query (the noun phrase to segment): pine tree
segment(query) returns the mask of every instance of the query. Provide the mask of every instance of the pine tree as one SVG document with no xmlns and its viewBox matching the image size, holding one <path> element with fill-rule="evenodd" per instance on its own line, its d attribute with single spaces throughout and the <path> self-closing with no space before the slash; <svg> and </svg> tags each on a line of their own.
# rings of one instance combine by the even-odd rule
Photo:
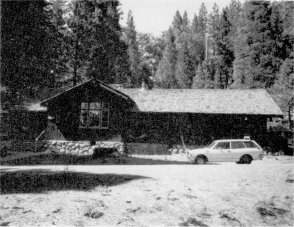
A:
<svg viewBox="0 0 294 227">
<path fill-rule="evenodd" d="M 207 15 L 207 11 L 206 7 L 204 3 L 202 3 L 200 8 L 199 11 L 198 22 L 199 28 L 199 32 L 204 36 L 207 32 L 207 19 L 208 21 Z"/>
<path fill-rule="evenodd" d="M 287 36 L 294 36 L 294 13 L 293 15 L 294 7 L 294 2 L 292 1 L 282 1 L 279 6 L 280 13 L 282 17 L 283 27 L 284 35 Z"/>
<path fill-rule="evenodd" d="M 181 43 L 181 36 L 183 23 L 183 19 L 179 11 L 177 10 L 175 15 L 173 19 L 172 26 L 173 32 L 175 36 L 176 40 L 176 47 L 178 48 L 179 43 Z"/>
<path fill-rule="evenodd" d="M 121 76 L 117 74 L 118 68 L 122 68 L 118 71 L 126 70 L 127 61 L 124 62 L 123 67 L 120 65 L 121 61 L 117 61 L 119 60 L 126 50 L 124 42 L 121 39 L 122 35 L 122 31 L 121 27 L 119 23 L 121 12 L 120 14 L 119 7 L 120 4 L 118 0 L 88 0 L 89 14 L 92 15 L 91 31 L 93 35 L 89 40 L 91 45 L 90 53 L 89 76 L 93 78 L 99 79 L 107 83 L 113 83 L 117 81 L 117 77 Z"/>
<path fill-rule="evenodd" d="M 281 59 L 276 55 L 275 57 L 277 40 L 281 32 L 271 26 L 272 9 L 269 2 L 265 1 L 260 1 L 258 2 L 245 2 L 242 13 L 240 28 L 238 31 L 238 35 L 235 49 L 236 57 L 234 64 L 234 75 L 235 85 L 241 81 L 247 87 L 271 87 L 274 83 L 275 79 L 275 75 L 281 63 Z"/>
<path fill-rule="evenodd" d="M 231 21 L 232 25 L 232 27 L 230 33 L 230 41 L 233 43 L 235 41 L 237 33 L 237 29 L 239 26 L 239 20 L 241 15 L 242 5 L 240 1 L 238 0 L 231 0 L 231 2 L 227 8 L 226 6 L 227 17 L 228 15 L 228 20 Z"/>
<path fill-rule="evenodd" d="M 204 3 L 202 3 L 202 4 L 199 11 L 198 22 L 198 27 L 199 33 L 197 42 L 198 44 L 199 57 L 200 62 L 204 61 L 206 53 L 205 54 L 206 48 L 206 43 L 207 25 L 207 12 L 206 7 Z"/>
<path fill-rule="evenodd" d="M 205 86 L 205 88 L 210 89 L 214 88 L 214 66 L 211 61 L 211 59 L 208 60 L 210 61 L 207 60 L 203 62 L 202 66 L 204 70 Z"/>
<path fill-rule="evenodd" d="M 188 15 L 186 11 L 185 10 L 183 16 L 182 21 L 181 32 L 180 37 L 181 35 L 180 45 L 187 44 L 189 48 L 190 51 L 191 30 L 190 23 L 188 17 Z"/>
<path fill-rule="evenodd" d="M 131 79 L 131 85 L 136 87 L 140 86 L 141 79 L 140 76 L 141 72 L 140 71 L 140 60 L 139 49 L 137 39 L 137 33 L 135 29 L 134 21 L 133 16 L 131 11 L 129 11 L 128 16 L 127 23 L 127 27 L 126 27 L 124 32 L 126 37 L 126 41 L 128 45 L 128 50 L 130 62 L 130 68 L 132 76 Z"/>
<path fill-rule="evenodd" d="M 187 11 L 184 11 L 184 12 L 182 20 L 181 31 L 183 33 L 187 33 L 188 35 L 190 28 L 190 23 L 188 17 Z"/>
<path fill-rule="evenodd" d="M 161 37 L 156 38 L 150 34 L 142 33 L 138 33 L 138 39 L 139 51 L 141 58 L 141 63 L 147 65 L 148 65 L 148 67 L 151 71 L 152 76 L 154 76 L 156 71 L 158 67 L 159 61 L 161 60 L 164 48 L 164 39 Z"/>
<path fill-rule="evenodd" d="M 198 18 L 196 14 L 195 13 L 191 26 L 191 30 L 193 34 L 198 34 L 199 32 L 199 27 Z"/>
<path fill-rule="evenodd" d="M 7 87 L 9 95 L 9 101 L 11 105 L 20 104 L 23 97 L 35 97 L 38 91 L 54 83 L 54 75 L 50 72 L 54 66 L 54 48 L 51 46 L 56 42 L 56 38 L 52 32 L 53 25 L 50 20 L 52 15 L 48 8 L 48 3 L 42 0 L 38 1 L 26 0 L 28 1 L 1 1 L 1 85 Z"/>
<path fill-rule="evenodd" d="M 178 50 L 177 60 L 176 67 L 176 80 L 179 88 L 191 88 L 193 78 L 194 74 L 194 69 L 191 57 L 188 49 L 188 45 L 187 42 L 186 42 L 182 44 L 180 50 Z"/>
<path fill-rule="evenodd" d="M 217 55 L 219 54 L 217 46 L 217 44 L 219 41 L 221 37 L 220 36 L 220 20 L 219 9 L 216 3 L 215 3 L 213 7 L 213 10 L 209 15 L 208 23 L 209 27 L 209 35 L 210 45 L 209 45 L 213 55 Z"/>
<path fill-rule="evenodd" d="M 232 25 L 230 21 L 227 16 L 227 11 L 223 10 L 220 21 L 220 26 L 219 31 L 220 39 L 216 41 L 217 51 L 220 58 L 219 61 L 219 66 L 220 74 L 222 75 L 223 87 L 223 88 L 227 88 L 229 85 L 231 80 L 233 69 L 233 62 L 235 58 L 234 53 L 234 47 L 230 40 L 230 34 L 232 27 Z"/>
<path fill-rule="evenodd" d="M 195 14 L 191 25 L 189 41 L 189 47 L 191 56 L 195 71 L 197 70 L 197 66 L 202 63 L 205 59 L 206 42 L 207 24 L 207 12 L 206 7 L 203 2 L 199 11 L 199 15 L 198 16 Z"/>
<path fill-rule="evenodd" d="M 112 83 L 125 84 L 125 86 L 129 86 L 132 84 L 131 81 L 132 75 L 130 69 L 130 61 L 128 53 L 128 46 L 125 42 L 121 41 L 120 41 L 117 46 L 116 52 L 117 50 L 117 55 L 114 64 L 114 69 L 113 67 L 115 77 Z"/>
<path fill-rule="evenodd" d="M 66 38 L 68 45 L 66 50 L 66 54 L 68 58 L 68 63 L 69 71 L 72 76 L 71 81 L 72 79 L 73 86 L 85 79 L 89 66 L 89 57 L 90 45 L 87 39 L 91 38 L 91 31 L 88 26 L 91 20 L 90 16 L 87 16 L 85 5 L 86 3 L 81 0 L 75 0 L 71 2 L 70 9 L 71 13 L 67 22 L 70 31 L 66 34 Z"/>
<path fill-rule="evenodd" d="M 199 30 L 198 18 L 196 14 L 195 14 L 191 25 L 190 38 L 189 40 L 190 44 L 190 53 L 194 64 L 195 72 L 197 69 L 197 65 L 201 64 L 201 63 L 203 59 L 202 58 L 204 55 L 204 49 L 202 39 L 202 37 Z"/>
<path fill-rule="evenodd" d="M 214 88 L 218 88 L 216 89 L 222 88 L 222 84 L 220 71 L 218 67 L 216 70 L 216 72 L 214 78 Z"/>
<path fill-rule="evenodd" d="M 193 81 L 192 88 L 196 89 L 197 88 L 204 88 L 205 86 L 205 77 L 202 67 L 201 63 L 200 65 L 199 63 L 197 69 L 196 74 L 193 79 Z"/>
<path fill-rule="evenodd" d="M 286 59 L 281 66 L 280 71 L 278 75 L 278 78 L 275 84 L 271 90 L 275 95 L 279 97 L 279 103 L 282 109 L 286 112 L 288 112 L 289 116 L 289 119 L 291 119 L 291 114 L 290 114 L 293 110 L 294 104 L 294 92 L 293 94 L 294 88 L 294 52 L 291 57 Z M 293 122 L 294 121 L 290 122 L 290 127 L 293 127 Z"/>
<path fill-rule="evenodd" d="M 55 67 L 52 69 L 52 73 L 54 73 L 55 77 L 55 84 L 51 84 L 57 87 L 66 85 L 67 80 L 69 72 L 67 65 L 68 62 L 67 51 L 69 48 L 67 41 L 68 30 L 64 16 L 66 12 L 65 1 L 63 0 L 52 0 L 50 1 L 53 13 L 51 20 L 52 24 L 54 25 L 53 28 L 53 32 L 56 38 L 57 42 L 53 43 L 56 44 L 53 46 L 55 55 L 54 59 L 53 59 Z"/>
<path fill-rule="evenodd" d="M 99 79 L 107 83 L 114 83 L 117 79 L 120 66 L 116 64 L 122 64 L 122 60 L 121 56 L 124 55 L 124 44 L 121 38 L 122 34 L 120 25 L 119 24 L 120 13 L 118 8 L 119 4 L 119 0 L 76 0 L 72 3 L 73 7 L 73 11 L 68 24 L 70 29 L 71 51 L 69 55 L 70 60 L 73 70 L 73 81 L 75 85 L 82 77 Z M 124 69 L 128 62 L 123 62 L 123 67 Z"/>
<path fill-rule="evenodd" d="M 173 33 L 172 29 L 169 29 L 166 35 L 165 40 L 165 48 L 164 50 L 162 59 L 160 60 L 158 68 L 155 75 L 156 85 L 162 88 L 177 88 L 177 85 L 175 77 L 175 67 L 177 59 L 177 52 L 175 42 L 175 36 Z"/>
</svg>

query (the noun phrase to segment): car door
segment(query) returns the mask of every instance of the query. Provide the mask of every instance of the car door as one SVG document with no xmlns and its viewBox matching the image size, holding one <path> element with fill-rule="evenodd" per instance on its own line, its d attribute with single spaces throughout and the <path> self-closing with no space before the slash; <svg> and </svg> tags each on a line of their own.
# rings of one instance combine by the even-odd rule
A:
<svg viewBox="0 0 294 227">
<path fill-rule="evenodd" d="M 232 161 L 239 161 L 242 155 L 245 154 L 246 154 L 247 150 L 244 143 L 242 142 L 244 141 L 231 141 L 231 149 Z"/>
<path fill-rule="evenodd" d="M 246 145 L 247 153 L 251 155 L 254 160 L 259 159 L 261 154 L 262 154 L 262 149 L 259 147 L 252 141 L 244 141 L 245 147 Z"/>
<path fill-rule="evenodd" d="M 210 153 L 210 161 L 213 162 L 222 162 L 231 161 L 232 157 L 231 156 L 230 142 L 219 141 L 211 150 Z"/>
</svg>

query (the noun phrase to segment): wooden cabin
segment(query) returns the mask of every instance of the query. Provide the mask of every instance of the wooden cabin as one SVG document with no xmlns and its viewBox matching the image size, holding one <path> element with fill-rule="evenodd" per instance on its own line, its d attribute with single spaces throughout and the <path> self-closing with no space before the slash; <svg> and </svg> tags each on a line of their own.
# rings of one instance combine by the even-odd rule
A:
<svg viewBox="0 0 294 227">
<path fill-rule="evenodd" d="M 145 88 L 135 89 L 114 88 L 98 80 L 90 80 L 49 98 L 40 104 L 48 107 L 48 113 L 63 136 L 61 140 L 74 141 L 120 141 L 127 144 L 135 143 L 150 144 L 165 144 L 167 148 L 184 143 L 188 145 L 203 145 L 214 139 L 229 138 L 241 138 L 249 136 L 262 144 L 264 136 L 267 130 L 267 118 L 284 115 L 265 89 L 226 90 L 216 89 L 149 89 Z M 58 140 L 58 138 L 48 138 Z"/>
</svg>

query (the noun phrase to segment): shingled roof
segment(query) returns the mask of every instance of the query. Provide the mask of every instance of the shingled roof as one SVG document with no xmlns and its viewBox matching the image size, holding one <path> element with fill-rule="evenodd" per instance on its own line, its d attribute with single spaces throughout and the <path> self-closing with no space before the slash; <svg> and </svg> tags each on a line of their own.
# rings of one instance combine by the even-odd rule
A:
<svg viewBox="0 0 294 227">
<path fill-rule="evenodd" d="M 280 116 L 284 114 L 279 107 L 265 89 L 245 89 L 241 90 L 233 89 L 228 90 L 218 89 L 154 89 L 150 90 L 134 89 L 119 89 L 122 92 L 134 100 L 137 105 L 139 111 L 146 112 L 196 113 L 209 114 L 248 114 L 261 115 Z"/>
</svg>

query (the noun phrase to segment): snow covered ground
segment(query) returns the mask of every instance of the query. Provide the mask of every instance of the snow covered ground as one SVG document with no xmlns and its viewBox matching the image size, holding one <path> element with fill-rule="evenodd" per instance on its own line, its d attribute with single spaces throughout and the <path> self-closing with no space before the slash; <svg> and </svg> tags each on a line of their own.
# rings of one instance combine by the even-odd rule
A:
<svg viewBox="0 0 294 227">
<path fill-rule="evenodd" d="M 235 163 L 213 163 L 199 166 L 190 164 L 134 165 L 90 165 L 65 166 L 61 165 L 39 166 L 1 166 L 0 225 L 17 226 L 95 226 L 99 225 L 140 226 L 293 226 L 294 204 L 294 157 L 279 157 L 271 156 L 258 161 L 254 161 L 249 165 L 239 165 Z"/>
</svg>

